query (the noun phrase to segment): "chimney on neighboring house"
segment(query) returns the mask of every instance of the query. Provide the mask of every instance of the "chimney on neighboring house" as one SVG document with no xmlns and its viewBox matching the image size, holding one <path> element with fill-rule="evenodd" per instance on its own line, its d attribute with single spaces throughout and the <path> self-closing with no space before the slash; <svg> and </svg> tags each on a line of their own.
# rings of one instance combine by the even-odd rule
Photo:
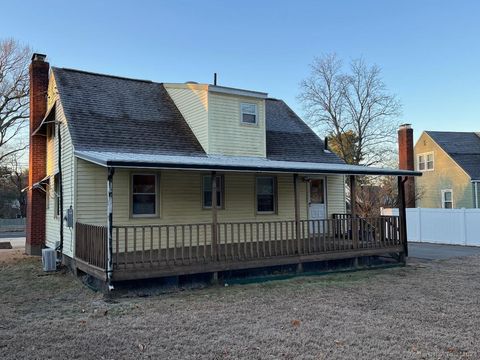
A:
<svg viewBox="0 0 480 360">
<path fill-rule="evenodd" d="M 47 97 L 49 73 L 49 63 L 45 61 L 46 55 L 38 54 L 33 54 L 31 63 L 29 68 L 30 84 L 30 126 L 29 167 L 29 188 L 27 198 L 27 216 L 26 239 L 26 253 L 30 255 L 41 255 L 41 250 L 45 244 L 46 193 L 41 189 L 31 187 L 41 181 L 46 175 L 46 138 L 42 135 L 32 135 L 35 130 L 39 127 L 46 113 L 47 107 Z"/>
<path fill-rule="evenodd" d="M 413 134 L 413 130 L 410 124 L 401 124 L 398 130 L 399 161 L 399 169 L 406 170 L 414 170 L 414 153 Z M 406 208 L 415 208 L 415 188 L 414 177 L 407 177 L 405 184 L 405 192 Z"/>
</svg>

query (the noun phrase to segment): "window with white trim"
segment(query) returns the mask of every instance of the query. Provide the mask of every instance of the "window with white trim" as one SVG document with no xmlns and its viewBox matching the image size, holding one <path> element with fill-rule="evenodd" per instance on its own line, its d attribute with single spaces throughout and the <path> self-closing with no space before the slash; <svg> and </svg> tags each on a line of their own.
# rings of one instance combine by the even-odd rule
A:
<svg viewBox="0 0 480 360">
<path fill-rule="evenodd" d="M 211 175 L 204 175 L 203 178 L 203 196 L 202 205 L 204 209 L 210 209 L 212 206 L 212 183 L 211 179 L 212 179 Z M 216 188 L 217 196 L 216 200 L 217 204 L 217 208 L 224 208 L 224 179 L 223 175 L 218 175 L 215 177 L 216 181 Z"/>
<path fill-rule="evenodd" d="M 433 151 L 428 153 L 417 154 L 417 167 L 418 171 L 430 171 L 434 170 L 434 155 Z"/>
<path fill-rule="evenodd" d="M 272 176 L 258 176 L 256 179 L 256 201 L 257 213 L 276 213 L 276 178 Z"/>
<path fill-rule="evenodd" d="M 241 123 L 243 124 L 256 125 L 257 123 L 257 105 L 253 103 L 241 103 L 240 108 L 241 106 Z"/>
<path fill-rule="evenodd" d="M 131 209 L 132 217 L 153 217 L 158 215 L 158 205 L 157 200 L 158 196 L 158 183 L 157 174 L 132 174 L 131 182 L 132 184 L 132 205 Z"/>
<path fill-rule="evenodd" d="M 442 201 L 442 208 L 448 209 L 452 209 L 453 207 L 453 193 L 451 189 L 446 189 L 441 191 Z"/>
</svg>

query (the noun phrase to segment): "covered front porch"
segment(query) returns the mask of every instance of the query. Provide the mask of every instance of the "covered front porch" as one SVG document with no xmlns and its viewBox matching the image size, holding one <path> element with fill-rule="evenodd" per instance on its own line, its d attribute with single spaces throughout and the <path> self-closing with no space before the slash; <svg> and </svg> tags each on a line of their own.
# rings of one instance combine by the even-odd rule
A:
<svg viewBox="0 0 480 360">
<path fill-rule="evenodd" d="M 265 161 L 267 167 L 223 163 L 206 167 L 196 164 L 183 167 L 179 163 L 144 164 L 136 169 L 119 162 L 93 165 L 106 170 L 106 194 L 103 208 L 107 215 L 105 223 L 94 221 L 90 222 L 77 218 L 75 228 L 75 261 L 78 269 L 108 282 L 225 271 L 380 255 L 394 256 L 398 261 L 404 261 L 408 251 L 405 227 L 405 207 L 404 184 L 411 171 L 376 169 L 340 164 L 322 164 L 298 163 L 286 168 L 285 162 Z M 340 178 L 343 189 L 347 178 L 354 198 L 356 175 L 397 175 L 399 192 L 400 216 L 359 218 L 353 205 L 350 213 L 329 211 L 326 207 L 328 196 L 335 196 L 327 184 L 331 178 Z M 137 217 L 131 211 L 129 218 L 116 216 L 115 210 L 122 212 L 128 205 L 124 192 L 129 193 L 130 211 L 136 207 L 131 203 L 133 174 L 146 174 L 156 170 L 164 179 L 163 202 L 169 206 L 162 207 L 163 216 Z M 168 193 L 183 191 L 182 181 L 188 183 L 200 182 L 204 185 L 202 199 L 203 209 L 197 208 L 193 201 L 187 206 L 168 202 Z M 233 197 L 238 204 L 255 204 L 255 210 L 243 205 L 232 210 L 228 203 Z M 236 183 L 244 184 L 233 192 L 223 191 Z M 210 188 L 205 189 L 205 177 L 222 180 L 209 182 Z M 172 171 L 178 172 L 173 183 L 168 180 Z M 116 175 L 123 186 L 115 188 Z M 125 181 L 127 168 L 131 183 Z M 116 196 L 121 198 L 120 205 L 115 200 Z M 202 217 L 192 216 L 190 210 Z M 269 187 L 267 178 L 273 179 Z M 176 217 L 171 217 L 172 212 L 176 212 Z M 341 199 L 345 205 L 345 195 Z M 183 211 L 188 215 L 181 217 Z"/>
<path fill-rule="evenodd" d="M 112 226 L 111 273 L 111 280 L 116 281 L 255 268 L 366 256 L 395 254 L 401 262 L 406 250 L 406 240 L 401 228 L 399 217 L 358 218 L 343 214 L 338 214 L 333 219 L 288 221 L 223 223 L 168 225 L 130 226 Z M 77 265 L 81 270 L 103 279 L 108 280 L 108 252 L 109 247 L 107 226 L 98 226 L 76 223 L 76 257 Z"/>
</svg>

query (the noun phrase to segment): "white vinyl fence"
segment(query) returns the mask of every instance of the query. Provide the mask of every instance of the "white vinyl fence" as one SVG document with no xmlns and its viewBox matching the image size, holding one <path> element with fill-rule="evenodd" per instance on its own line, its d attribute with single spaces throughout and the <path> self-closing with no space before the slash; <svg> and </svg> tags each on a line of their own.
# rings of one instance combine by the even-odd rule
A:
<svg viewBox="0 0 480 360">
<path fill-rule="evenodd" d="M 474 246 L 480 246 L 480 209 L 441 209 L 419 208 L 406 208 L 407 226 L 407 235 L 408 241 L 428 242 L 433 243 L 450 244 Z M 393 215 L 398 215 L 398 209 L 385 209 L 381 208 L 381 214 L 386 216 Z"/>
</svg>

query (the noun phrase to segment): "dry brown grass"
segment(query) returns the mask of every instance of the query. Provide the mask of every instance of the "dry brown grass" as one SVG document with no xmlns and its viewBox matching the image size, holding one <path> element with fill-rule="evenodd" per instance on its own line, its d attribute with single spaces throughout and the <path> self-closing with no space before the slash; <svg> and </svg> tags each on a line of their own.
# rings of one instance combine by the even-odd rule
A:
<svg viewBox="0 0 480 360">
<path fill-rule="evenodd" d="M 3 359 L 49 358 L 130 359 L 135 358 L 170 359 L 279 359 L 443 359 L 480 358 L 480 319 L 479 315 L 480 283 L 479 256 L 420 264 L 411 264 L 407 267 L 314 277 L 307 277 L 257 284 L 210 288 L 145 298 L 122 297 L 106 302 L 101 294 L 92 292 L 67 273 L 42 274 L 38 259 L 28 258 L 0 265 L 0 354 Z"/>
</svg>

